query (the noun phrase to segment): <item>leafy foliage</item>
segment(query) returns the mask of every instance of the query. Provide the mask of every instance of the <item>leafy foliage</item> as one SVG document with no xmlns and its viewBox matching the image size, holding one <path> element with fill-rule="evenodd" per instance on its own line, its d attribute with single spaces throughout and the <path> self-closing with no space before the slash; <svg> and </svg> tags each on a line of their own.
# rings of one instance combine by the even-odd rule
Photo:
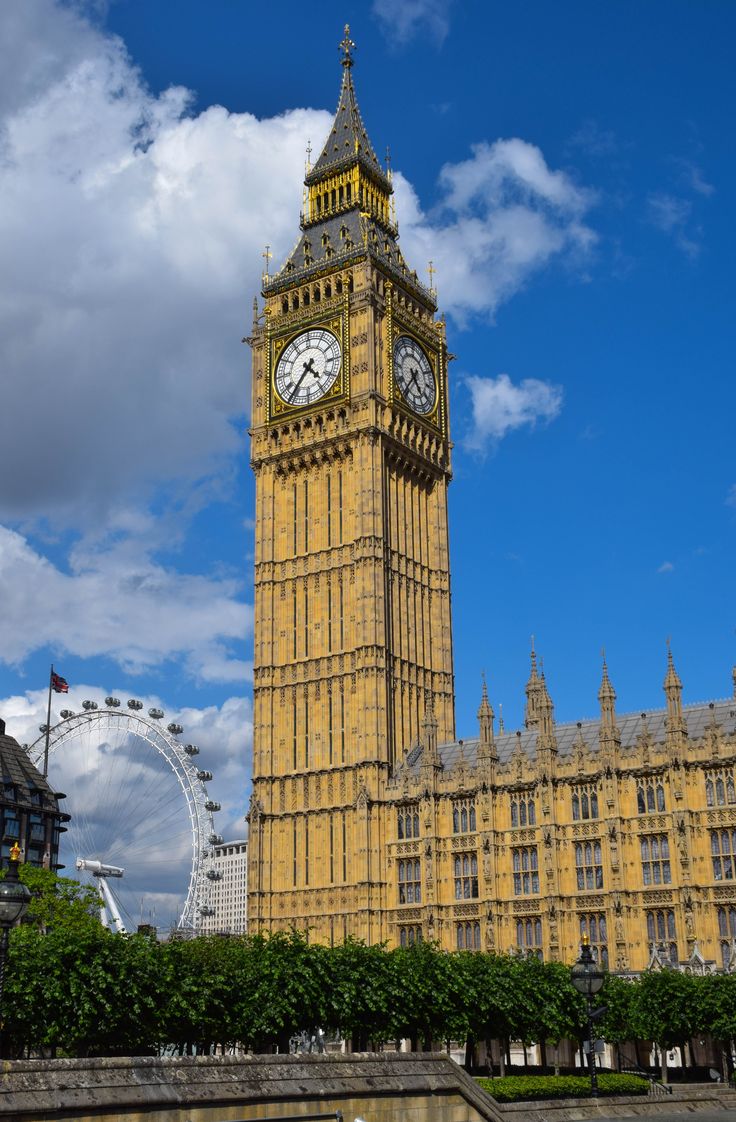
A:
<svg viewBox="0 0 736 1122">
<path fill-rule="evenodd" d="M 477 1080 L 480 1086 L 501 1103 L 537 1100 L 547 1100 L 567 1098 L 584 1098 L 590 1096 L 590 1079 L 580 1076 L 509 1076 L 504 1078 L 492 1079 L 481 1078 Z M 636 1076 L 601 1073 L 597 1076 L 600 1096 L 625 1095 L 643 1095 L 647 1093 L 649 1084 L 647 1080 Z"/>
</svg>

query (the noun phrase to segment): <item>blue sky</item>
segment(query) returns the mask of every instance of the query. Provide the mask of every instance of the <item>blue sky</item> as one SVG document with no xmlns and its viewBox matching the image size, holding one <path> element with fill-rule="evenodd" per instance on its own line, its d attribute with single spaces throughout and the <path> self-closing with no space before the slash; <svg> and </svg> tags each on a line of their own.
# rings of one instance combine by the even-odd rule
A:
<svg viewBox="0 0 736 1122">
<path fill-rule="evenodd" d="M 458 734 L 473 736 L 482 670 L 509 729 L 521 721 L 530 638 L 534 633 L 560 721 L 595 715 L 603 645 L 622 712 L 660 707 L 668 635 L 689 701 L 727 696 L 736 650 L 733 590 L 736 508 L 733 243 L 735 6 L 721 2 L 501 3 L 343 3 L 357 48 L 355 77 L 362 113 L 377 152 L 391 146 L 403 251 L 421 275 L 432 257 L 452 351 L 451 425 L 455 447 L 450 509 Z M 0 9 L 0 181 L 0 357 L 5 389 L 0 447 L 0 712 L 21 741 L 38 725 L 50 661 L 73 683 L 72 706 L 109 692 L 155 700 L 172 716 L 186 710 L 209 757 L 228 834 L 242 830 L 250 736 L 252 484 L 247 464 L 248 328 L 266 241 L 283 261 L 296 236 L 306 142 L 320 146 L 336 104 L 340 73 L 334 5 L 303 6 L 290 0 L 268 7 L 222 0 L 120 0 L 92 5 L 13 0 Z"/>
</svg>

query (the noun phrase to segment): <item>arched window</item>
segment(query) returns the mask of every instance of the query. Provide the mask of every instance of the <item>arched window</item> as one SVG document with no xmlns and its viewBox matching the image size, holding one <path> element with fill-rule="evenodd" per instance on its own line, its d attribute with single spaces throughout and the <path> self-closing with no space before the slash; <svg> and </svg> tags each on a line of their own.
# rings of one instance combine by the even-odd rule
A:
<svg viewBox="0 0 736 1122">
<path fill-rule="evenodd" d="M 469 827 L 471 832 L 474 832 L 476 829 L 476 814 L 475 807 L 471 805 L 469 813 Z"/>
<path fill-rule="evenodd" d="M 641 786 L 637 788 L 637 804 L 638 812 L 642 814 L 646 812 L 645 798 L 644 794 L 644 790 Z"/>
<path fill-rule="evenodd" d="M 580 800 L 577 792 L 574 792 L 572 798 L 572 814 L 573 820 L 580 820 Z"/>
<path fill-rule="evenodd" d="M 706 783 L 706 802 L 707 806 L 712 807 L 714 804 L 714 787 L 713 782 L 711 778 L 707 778 Z"/>
<path fill-rule="evenodd" d="M 658 784 L 656 789 L 656 793 L 657 809 L 661 812 L 665 811 L 665 796 L 664 789 L 662 784 Z"/>
<path fill-rule="evenodd" d="M 468 826 L 468 817 L 467 810 L 464 806 L 461 811 L 461 832 L 467 832 Z"/>
<path fill-rule="evenodd" d="M 404 838 L 404 819 L 403 814 L 399 812 L 397 820 L 398 830 L 397 828 L 398 839 L 401 840 Z"/>
<path fill-rule="evenodd" d="M 526 802 L 522 799 L 519 805 L 519 823 L 521 827 L 526 826 L 527 822 L 527 811 Z"/>
<path fill-rule="evenodd" d="M 456 833 L 460 832 L 460 814 L 456 806 L 453 810 L 453 832 Z"/>
<path fill-rule="evenodd" d="M 581 804 L 582 817 L 586 819 L 589 817 L 589 805 L 588 794 L 584 791 L 582 795 Z"/>
<path fill-rule="evenodd" d="M 535 804 L 533 799 L 528 800 L 528 822 L 530 826 L 535 825 L 536 819 L 535 808 Z"/>
<path fill-rule="evenodd" d="M 598 799 L 597 795 L 594 791 L 591 795 L 591 818 L 598 818 L 599 814 L 598 805 Z"/>
<path fill-rule="evenodd" d="M 517 827 L 519 823 L 518 804 L 515 799 L 511 804 L 511 823 L 512 827 Z"/>
<path fill-rule="evenodd" d="M 729 775 L 727 779 L 727 801 L 730 805 L 736 802 L 736 791 L 734 784 L 733 776 Z"/>
<path fill-rule="evenodd" d="M 413 816 L 413 829 L 414 837 L 418 838 L 420 833 L 419 826 L 419 815 L 416 811 Z"/>
<path fill-rule="evenodd" d="M 650 784 L 648 784 L 646 790 L 647 810 L 651 812 L 655 810 L 655 799 L 653 786 Z"/>
<path fill-rule="evenodd" d="M 716 781 L 716 801 L 718 805 L 725 805 L 725 786 L 722 778 L 718 777 Z"/>
</svg>

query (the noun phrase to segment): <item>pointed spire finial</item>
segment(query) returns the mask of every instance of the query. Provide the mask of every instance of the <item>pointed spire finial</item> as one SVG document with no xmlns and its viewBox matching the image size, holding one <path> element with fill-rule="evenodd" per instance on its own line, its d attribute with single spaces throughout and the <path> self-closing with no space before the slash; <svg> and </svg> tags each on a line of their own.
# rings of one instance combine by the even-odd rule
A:
<svg viewBox="0 0 736 1122">
<path fill-rule="evenodd" d="M 353 64 L 352 52 L 355 50 L 356 44 L 350 39 L 350 31 L 349 24 L 346 23 L 344 29 L 344 37 L 339 46 L 342 53 L 342 66 L 350 68 Z"/>
<path fill-rule="evenodd" d="M 503 733 L 505 730 L 503 714 L 503 703 L 499 702 L 499 733 Z"/>
</svg>

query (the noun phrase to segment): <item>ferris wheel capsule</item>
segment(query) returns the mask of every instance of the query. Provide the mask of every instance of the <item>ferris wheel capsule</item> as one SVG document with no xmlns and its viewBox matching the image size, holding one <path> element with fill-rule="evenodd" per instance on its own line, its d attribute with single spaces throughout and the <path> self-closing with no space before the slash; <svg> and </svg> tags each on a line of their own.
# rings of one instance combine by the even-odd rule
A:
<svg viewBox="0 0 736 1122">
<path fill-rule="evenodd" d="M 120 706 L 120 700 L 112 696 L 105 697 L 105 703 L 107 707 L 112 708 L 116 708 Z"/>
<path fill-rule="evenodd" d="M 128 708 L 132 710 L 137 712 L 143 709 L 143 703 L 136 699 L 129 699 L 127 703 Z"/>
<path fill-rule="evenodd" d="M 223 842 L 223 836 L 216 833 L 212 833 L 209 837 L 209 843 L 212 845 L 221 845 Z"/>
<path fill-rule="evenodd" d="M 155 720 L 159 720 L 163 718 L 164 714 L 163 710 L 156 708 L 150 708 L 148 711 L 148 715 Z"/>
<path fill-rule="evenodd" d="M 197 774 L 200 781 L 207 782 L 211 781 L 213 778 L 213 774 L 211 771 L 202 769 L 204 770 L 199 770 Z"/>
<path fill-rule="evenodd" d="M 173 722 L 166 727 L 171 734 L 176 736 L 181 734 L 183 732 L 183 728 L 179 723 Z"/>
<path fill-rule="evenodd" d="M 208 799 L 205 804 L 205 808 L 212 813 L 217 812 L 221 810 L 221 805 L 218 801 Z"/>
<path fill-rule="evenodd" d="M 200 751 L 199 747 L 193 744 L 184 744 L 184 750 L 189 756 L 193 756 L 198 755 Z"/>
<path fill-rule="evenodd" d="M 64 709 L 60 711 L 60 717 L 63 719 L 68 719 L 74 716 L 74 711 L 68 709 Z"/>
<path fill-rule="evenodd" d="M 93 711 L 98 709 L 98 705 L 95 701 L 91 700 L 83 700 L 82 706 L 85 711 Z"/>
<path fill-rule="evenodd" d="M 211 881 L 217 881 L 222 879 L 223 875 L 221 871 L 213 868 L 206 871 L 207 878 Z"/>
</svg>

